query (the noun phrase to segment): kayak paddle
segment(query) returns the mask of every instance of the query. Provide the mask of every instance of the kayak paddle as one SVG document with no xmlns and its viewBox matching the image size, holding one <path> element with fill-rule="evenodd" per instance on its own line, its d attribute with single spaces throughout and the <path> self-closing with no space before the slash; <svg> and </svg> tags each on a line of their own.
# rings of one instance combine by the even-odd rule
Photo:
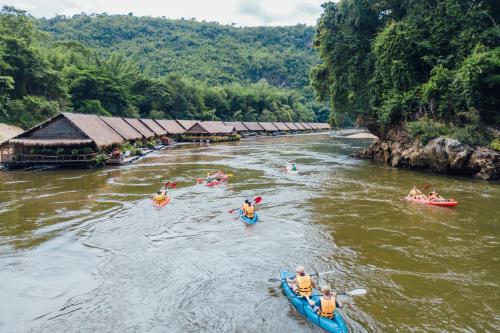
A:
<svg viewBox="0 0 500 333">
<path fill-rule="evenodd" d="M 362 288 L 357 288 L 359 289 L 355 289 L 348 292 L 342 292 L 335 294 L 338 296 L 340 295 L 355 296 L 363 295 L 367 293 L 367 290 Z M 300 296 L 296 295 L 298 296 L 293 296 L 290 298 L 302 298 L 305 296 Z M 314 294 L 310 296 L 323 296 L 323 294 Z"/>
<path fill-rule="evenodd" d="M 173 188 L 177 186 L 177 183 L 175 182 L 171 182 L 169 181 L 164 184 L 164 188 L 168 188 L 169 187 Z"/>
<path fill-rule="evenodd" d="M 259 196 L 254 198 L 253 203 L 256 204 L 260 203 L 262 200 L 263 199 Z M 232 209 L 228 211 L 231 215 L 232 214 L 236 212 L 239 211 L 240 208 L 235 208 L 237 209 Z"/>
</svg>

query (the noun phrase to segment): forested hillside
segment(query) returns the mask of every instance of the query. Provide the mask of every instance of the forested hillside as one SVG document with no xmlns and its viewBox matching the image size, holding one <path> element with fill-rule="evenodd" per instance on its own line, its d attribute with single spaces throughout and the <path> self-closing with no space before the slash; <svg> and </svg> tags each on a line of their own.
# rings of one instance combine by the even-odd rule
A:
<svg viewBox="0 0 500 333">
<path fill-rule="evenodd" d="M 311 28 L 300 26 L 285 28 L 241 28 L 189 21 L 100 15 L 69 18 L 58 17 L 48 21 L 35 19 L 24 12 L 11 7 L 4 7 L 0 15 L 0 121 L 27 128 L 61 111 L 68 111 L 132 117 L 177 118 L 209 120 L 282 121 L 327 121 L 329 109 L 324 104 L 313 101 L 312 89 L 307 85 L 309 66 L 317 61 L 309 46 L 312 36 Z"/>
<path fill-rule="evenodd" d="M 424 0 L 420 1 L 382 0 L 343 0 L 324 4 L 323 14 L 319 22 L 314 44 L 320 53 L 323 63 L 313 68 L 312 77 L 316 90 L 322 98 L 331 100 L 336 121 L 341 123 L 343 118 L 358 119 L 379 136 L 386 137 L 394 128 L 403 128 L 411 138 L 425 142 L 434 137 L 447 136 L 471 145 L 489 145 L 500 147 L 499 141 L 494 141 L 495 131 L 500 125 L 500 7 L 500 2 L 491 0 Z"/>
<path fill-rule="evenodd" d="M 159 77 L 168 74 L 176 74 L 213 84 L 239 83 L 243 84 L 256 82 L 264 78 L 272 85 L 283 87 L 302 88 L 308 85 L 309 68 L 320 60 L 311 46 L 315 28 L 302 25 L 286 27 L 250 27 L 242 28 L 192 20 L 173 20 L 161 18 L 137 17 L 130 15 L 81 15 L 70 17 L 59 16 L 48 20 L 42 19 L 37 22 L 42 30 L 52 33 L 55 40 L 75 40 L 95 49 L 102 56 L 108 56 L 113 52 L 119 52 L 128 58 L 136 61 L 145 74 L 154 77 Z"/>
</svg>

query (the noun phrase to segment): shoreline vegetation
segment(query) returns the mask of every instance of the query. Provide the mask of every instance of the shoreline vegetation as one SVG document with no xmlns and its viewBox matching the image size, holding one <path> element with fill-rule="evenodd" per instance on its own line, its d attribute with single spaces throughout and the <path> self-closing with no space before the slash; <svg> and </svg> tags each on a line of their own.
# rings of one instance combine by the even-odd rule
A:
<svg viewBox="0 0 500 333">
<path fill-rule="evenodd" d="M 240 28 L 190 20 L 169 20 L 164 18 L 136 17 L 132 15 L 83 14 L 70 17 L 58 16 L 51 19 L 37 19 L 14 7 L 4 6 L 0 13 L 0 123 L 12 124 L 27 129 L 61 112 L 69 112 L 133 118 L 168 119 L 190 119 L 219 121 L 304 122 L 327 122 L 329 110 L 327 103 L 315 101 L 313 92 L 308 83 L 308 72 L 311 65 L 319 62 L 318 56 L 310 47 L 315 28 L 308 26 Z"/>
<path fill-rule="evenodd" d="M 332 109 L 331 119 L 334 125 L 341 127 L 347 123 L 354 123 L 365 128 L 380 139 L 369 148 L 355 156 L 384 162 L 396 167 L 421 169 L 492 180 L 498 179 L 500 172 L 500 36 L 500 8 L 496 2 L 464 0 L 390 2 L 379 0 L 368 2 L 342 0 L 323 4 L 324 12 L 319 20 L 313 45 L 319 53 L 323 63 L 313 67 L 311 74 L 312 84 L 320 99 L 330 102 Z"/>
</svg>

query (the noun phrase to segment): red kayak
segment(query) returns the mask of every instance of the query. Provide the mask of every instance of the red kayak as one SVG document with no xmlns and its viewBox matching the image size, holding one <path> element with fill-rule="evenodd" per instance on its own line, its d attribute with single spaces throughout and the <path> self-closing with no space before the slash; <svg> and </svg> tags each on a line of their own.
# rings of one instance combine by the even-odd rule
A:
<svg viewBox="0 0 500 333">
<path fill-rule="evenodd" d="M 406 200 L 413 202 L 436 206 L 449 207 L 457 206 L 458 204 L 458 202 L 449 200 L 447 201 L 434 201 L 419 199 L 412 198 L 406 197 Z"/>
<path fill-rule="evenodd" d="M 156 207 L 160 208 L 166 206 L 170 201 L 170 196 L 167 196 L 165 200 L 161 202 L 153 201 L 154 208 L 155 207 Z"/>
<path fill-rule="evenodd" d="M 227 182 L 229 177 L 226 175 L 224 175 L 220 180 L 216 180 L 209 182 L 204 185 L 208 186 L 214 186 L 222 183 Z"/>
</svg>

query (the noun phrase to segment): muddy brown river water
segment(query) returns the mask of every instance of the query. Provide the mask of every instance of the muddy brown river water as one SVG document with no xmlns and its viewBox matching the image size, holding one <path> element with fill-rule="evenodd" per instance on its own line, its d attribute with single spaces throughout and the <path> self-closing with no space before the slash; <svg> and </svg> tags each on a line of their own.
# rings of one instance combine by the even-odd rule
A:
<svg viewBox="0 0 500 333">
<path fill-rule="evenodd" d="M 348 158 L 348 154 L 369 144 L 369 140 L 333 138 L 328 134 L 310 135 L 249 139 L 238 143 L 203 145 L 180 145 L 153 154 L 135 164 L 123 167 L 88 170 L 45 170 L 26 172 L 0 172 L 0 332 L 322 332 L 295 312 L 272 278 L 279 278 L 280 271 L 303 263 L 311 272 L 336 271 L 321 277 L 320 284 L 329 282 L 338 292 L 363 287 L 369 293 L 357 297 L 341 312 L 352 332 L 500 332 L 500 188 L 498 184 L 397 169 Z M 454 209 L 411 204 L 402 199 L 413 184 L 430 184 L 444 195 L 456 198 L 461 203 Z M 259 209 L 262 221 L 249 229 L 227 211 L 239 206 L 243 200 L 258 195 L 264 197 Z M 152 208 L 151 197 L 166 177 L 178 181 L 170 204 L 162 209 Z M 212 188 L 194 184 L 195 178 L 215 168 L 234 174 L 228 184 Z M 287 175 L 281 171 L 290 160 L 298 164 L 300 175 Z"/>
</svg>

